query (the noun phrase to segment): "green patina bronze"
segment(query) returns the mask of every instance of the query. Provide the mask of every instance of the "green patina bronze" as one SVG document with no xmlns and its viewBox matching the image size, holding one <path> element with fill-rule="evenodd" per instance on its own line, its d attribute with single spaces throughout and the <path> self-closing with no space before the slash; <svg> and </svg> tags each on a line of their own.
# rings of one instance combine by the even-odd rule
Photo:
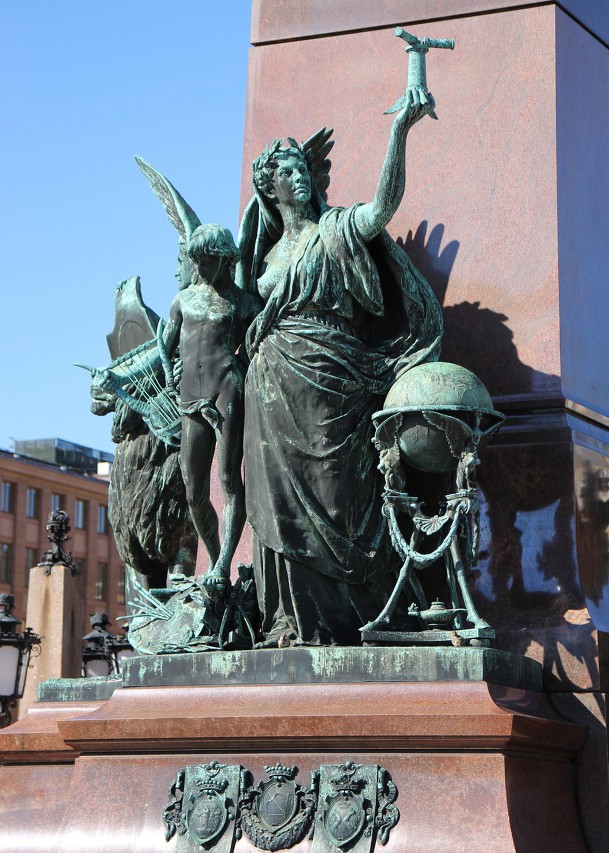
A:
<svg viewBox="0 0 609 853">
<path fill-rule="evenodd" d="M 433 108 L 434 104 L 427 87 L 426 66 L 426 55 L 430 48 L 454 49 L 455 44 L 454 40 L 442 40 L 425 38 L 421 39 L 407 32 L 401 26 L 394 29 L 394 34 L 408 43 L 405 49 L 409 56 L 408 83 L 406 94 L 392 105 L 385 114 L 391 114 L 407 106 L 409 99 L 413 99 L 415 103 L 427 104 L 431 101 L 432 107 L 429 113 L 432 118 L 438 119 Z"/>
<path fill-rule="evenodd" d="M 118 619 L 129 622 L 129 641 L 139 655 L 157 655 L 184 652 L 191 653 L 228 648 L 251 648 L 256 641 L 257 612 L 251 567 L 238 566 L 239 577 L 224 595 L 219 595 L 217 585 L 198 581 L 191 577 L 175 574 L 169 576 L 169 588 L 147 590 L 137 582 L 132 585 L 129 614 Z"/>
<path fill-rule="evenodd" d="M 197 539 L 188 511 L 185 490 L 179 464 L 178 445 L 155 427 L 161 415 L 149 418 L 153 399 L 160 400 L 165 392 L 166 373 L 157 350 L 159 318 L 142 300 L 140 281 L 137 276 L 119 283 L 116 289 L 114 330 L 106 337 L 112 363 L 101 371 L 91 368 L 91 411 L 98 416 L 112 414 L 112 439 L 116 445 L 115 458 L 111 469 L 108 497 L 108 514 L 118 551 L 127 568 L 127 600 L 133 582 L 141 583 L 147 588 L 166 586 L 168 571 L 193 574 L 196 559 Z M 134 378 L 129 384 L 125 378 L 128 374 Z M 116 393 L 120 387 L 124 394 Z"/>
<path fill-rule="evenodd" d="M 177 836 L 176 853 L 193 853 L 202 849 L 223 853 L 230 853 L 235 843 L 244 836 L 253 848 L 266 851 L 278 851 L 291 848 L 308 838 L 312 853 L 328 853 L 339 850 L 349 850 L 353 853 L 372 853 L 377 840 L 384 846 L 400 816 L 396 802 L 398 790 L 389 773 L 382 766 L 358 764 L 352 761 L 322 766 L 313 770 L 307 780 L 297 766 L 265 765 L 265 778 L 256 782 L 254 774 L 241 765 L 228 765 L 215 760 L 207 764 L 189 765 L 179 770 L 169 789 L 169 800 L 163 813 L 167 841 Z"/>
<path fill-rule="evenodd" d="M 122 353 L 102 370 L 90 369 L 96 391 L 114 396 L 140 417 L 152 434 L 170 448 L 179 448 L 180 467 L 190 518 L 209 555 L 210 564 L 205 583 L 226 589 L 230 583 L 230 567 L 245 521 L 244 489 L 241 474 L 243 431 L 243 391 L 245 367 L 237 352 L 242 342 L 248 322 L 256 314 L 257 300 L 235 286 L 233 275 L 239 252 L 228 229 L 215 224 L 202 225 L 193 210 L 168 180 L 138 156 L 138 163 L 179 234 L 178 280 L 179 290 L 172 304 L 167 325 L 157 319 L 154 335 L 138 346 Z M 218 519 L 210 498 L 210 472 L 216 444 L 218 449 L 218 471 L 224 498 L 222 539 L 220 543 Z M 121 316 L 122 323 L 129 309 L 124 306 Z"/>
<path fill-rule="evenodd" d="M 405 190 L 406 145 L 409 132 L 426 114 L 435 118 L 433 97 L 427 88 L 426 55 L 431 48 L 454 48 L 452 40 L 420 39 L 398 28 L 395 33 L 407 42 L 409 77 L 407 91 L 388 112 L 396 113 L 373 199 L 346 208 L 329 205 L 331 130 L 323 128 L 301 144 L 291 137 L 275 139 L 253 163 L 253 197 L 244 213 L 236 246 L 228 229 L 203 224 L 172 183 L 139 157 L 138 163 L 179 234 L 178 289 L 166 324 L 142 304 L 139 283 L 120 286 L 132 296 L 118 301 L 109 366 L 93 372 L 92 392 L 98 413 L 114 409 L 121 428 L 112 503 L 123 559 L 140 573 L 128 599 L 133 639 L 143 654 L 222 648 L 228 635 L 263 648 L 299 645 L 351 645 L 366 642 L 488 644 L 494 633 L 476 611 L 465 581 L 465 569 L 475 563 L 479 534 L 475 473 L 480 441 L 498 427 L 502 418 L 478 378 L 464 368 L 439 362 L 442 333 L 442 311 L 427 282 L 385 230 L 398 209 Z M 231 563 L 247 516 L 253 531 L 253 577 L 247 580 L 247 607 L 243 585 L 230 586 Z M 210 498 L 211 459 L 216 449 L 224 503 L 221 532 Z M 427 597 L 424 571 L 438 561 L 446 566 L 446 595 Z M 422 474 L 445 491 L 444 499 L 435 508 L 410 493 Z M 209 569 L 201 583 L 193 580 L 193 527 L 209 554 Z M 141 503 L 163 510 L 147 526 L 137 521 Z M 167 525 L 172 526 L 171 547 L 162 548 Z M 162 576 L 173 570 L 168 590 Z M 146 478 L 153 485 L 142 499 Z"/>
<path fill-rule="evenodd" d="M 495 431 L 503 420 L 503 415 L 494 409 L 490 395 L 480 380 L 470 371 L 458 365 L 441 362 L 434 362 L 418 366 L 403 374 L 392 387 L 386 397 L 382 412 L 374 415 L 375 422 L 382 425 L 383 434 L 394 427 L 399 418 L 398 441 L 403 458 L 412 466 L 421 471 L 437 473 L 456 469 L 463 445 L 469 435 L 468 422 L 480 415 L 480 435 L 479 440 Z M 429 413 L 442 413 L 446 416 L 439 421 L 437 416 L 430 419 Z"/>
<path fill-rule="evenodd" d="M 352 644 L 360 641 L 356 627 L 381 609 L 393 586 L 392 573 L 397 568 L 382 508 L 382 482 L 376 470 L 371 417 L 400 373 L 439 357 L 442 331 L 441 310 L 428 284 L 385 230 L 400 205 L 405 186 L 405 161 L 408 132 L 433 109 L 433 99 L 413 88 L 395 118 L 373 201 L 346 208 L 329 206 L 331 132 L 324 128 L 301 145 L 292 138 L 276 139 L 253 164 L 254 197 L 244 213 L 240 234 L 241 261 L 236 278 L 243 288 L 258 294 L 265 305 L 248 330 L 244 453 L 247 516 L 254 533 L 254 573 L 262 619 L 263 645 L 302 644 Z"/>
<path fill-rule="evenodd" d="M 494 410 L 490 396 L 480 380 L 470 371 L 457 365 L 437 362 L 420 365 L 401 375 L 387 394 L 383 410 L 373 414 L 376 430 L 374 441 L 380 456 L 379 468 L 385 477 L 383 514 L 387 517 L 393 546 L 403 562 L 394 590 L 378 616 L 362 628 L 362 636 L 365 642 L 434 643 L 490 645 L 496 634 L 477 612 L 467 582 L 467 573 L 477 563 L 480 537 L 479 508 L 476 478 L 479 444 L 500 427 L 503 416 Z M 423 501 L 406 490 L 412 469 L 431 475 L 448 474 L 443 500 L 436 500 L 435 513 L 423 511 Z M 444 560 L 448 606 L 440 598 L 430 603 L 417 575 L 440 560 Z M 405 590 L 411 597 L 407 623 L 398 631 L 390 629 L 390 621 Z M 407 533 L 401 528 L 400 515 L 407 520 Z"/>
<path fill-rule="evenodd" d="M 38 684 L 38 702 L 64 702 L 101 701 L 109 699 L 116 689 L 122 687 L 122 680 L 120 676 L 111 676 L 107 677 L 96 676 L 85 678 L 61 678 L 49 679 Z"/>
<path fill-rule="evenodd" d="M 123 671 L 123 687 L 158 686 L 273 684 L 352 684 L 390 682 L 428 682 L 481 681 L 530 690 L 540 690 L 542 686 L 542 667 L 539 662 L 513 653 L 490 648 L 454 647 L 388 647 L 322 647 L 232 651 L 220 651 L 210 655 L 171 655 L 139 657 L 125 661 Z"/>
</svg>

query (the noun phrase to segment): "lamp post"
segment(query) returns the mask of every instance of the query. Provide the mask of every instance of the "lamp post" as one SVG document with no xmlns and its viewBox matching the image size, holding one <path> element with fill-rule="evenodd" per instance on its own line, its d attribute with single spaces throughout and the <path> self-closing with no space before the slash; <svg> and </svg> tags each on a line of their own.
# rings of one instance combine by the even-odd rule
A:
<svg viewBox="0 0 609 853">
<path fill-rule="evenodd" d="M 16 704 L 16 700 L 22 697 L 32 648 L 40 644 L 40 637 L 27 627 L 23 633 L 18 633 L 18 626 L 22 623 L 10 613 L 14 608 L 14 596 L 4 592 L 0 597 L 0 728 L 10 724 L 11 720 L 10 708 Z"/>
<path fill-rule="evenodd" d="M 97 612 L 90 617 L 91 631 L 83 637 L 84 647 L 82 657 L 83 661 L 82 668 L 83 677 L 105 677 L 121 674 L 123 661 L 134 654 L 133 648 L 126 637 L 119 638 L 106 628 L 111 624 L 105 612 Z"/>
<path fill-rule="evenodd" d="M 116 662 L 116 671 L 121 674 L 122 671 L 122 667 L 125 660 L 134 656 L 135 652 L 128 638 L 126 633 L 121 637 L 116 637 L 112 644 L 112 653 Z M 127 630 L 125 627 L 125 633 Z"/>
<path fill-rule="evenodd" d="M 71 529 L 70 524 L 70 516 L 64 510 L 54 510 L 49 513 L 46 526 L 47 538 L 51 544 L 51 549 L 45 552 L 39 565 L 45 566 L 45 575 L 51 574 L 54 565 L 60 563 L 68 567 L 74 576 L 77 571 L 71 553 L 64 550 L 63 546 L 70 538 L 68 535 Z"/>
</svg>

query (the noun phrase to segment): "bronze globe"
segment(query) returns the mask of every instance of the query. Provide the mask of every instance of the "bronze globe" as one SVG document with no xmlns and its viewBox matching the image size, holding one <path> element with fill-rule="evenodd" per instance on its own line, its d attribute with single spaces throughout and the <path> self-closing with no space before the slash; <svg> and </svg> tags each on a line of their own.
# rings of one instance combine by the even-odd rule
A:
<svg viewBox="0 0 609 853">
<path fill-rule="evenodd" d="M 418 470 L 433 473 L 441 473 L 455 470 L 464 443 L 475 435 L 476 441 L 494 431 L 503 420 L 503 416 L 493 408 L 492 400 L 484 385 L 474 373 L 458 365 L 441 362 L 431 362 L 419 365 L 407 371 L 399 377 L 389 391 L 383 409 L 373 416 L 378 432 L 388 435 L 391 430 L 396 435 L 403 461 Z"/>
</svg>

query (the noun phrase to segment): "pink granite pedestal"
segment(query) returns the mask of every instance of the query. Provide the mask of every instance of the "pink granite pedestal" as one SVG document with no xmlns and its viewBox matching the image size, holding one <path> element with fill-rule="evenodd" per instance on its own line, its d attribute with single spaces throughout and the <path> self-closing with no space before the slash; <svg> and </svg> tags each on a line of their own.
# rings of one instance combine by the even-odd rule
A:
<svg viewBox="0 0 609 853">
<path fill-rule="evenodd" d="M 488 853 L 543 853 L 585 853 L 586 845 L 579 821 L 574 766 L 586 735 L 584 727 L 562 721 L 543 694 L 480 682 L 277 685 L 262 684 L 191 687 L 123 688 L 103 703 L 38 703 L 21 721 L 0 734 L 0 786 L 6 794 L 0 804 L 0 849 L 21 853 L 172 853 L 176 843 L 165 843 L 161 813 L 169 800 L 168 789 L 180 767 L 217 760 L 246 767 L 259 780 L 268 764 L 298 765 L 302 780 L 321 765 L 346 761 L 384 766 L 397 786 L 400 818 L 389 837 L 386 853 Z M 234 847 L 235 853 L 258 850 L 244 836 Z M 312 848 L 307 839 L 290 849 L 302 853 Z"/>
<path fill-rule="evenodd" d="M 243 204 L 251 196 L 250 163 L 276 135 L 306 139 L 323 125 L 335 127 L 330 204 L 344 205 L 372 199 L 392 120 L 381 113 L 404 92 L 407 58 L 391 30 L 397 25 L 433 38 L 456 38 L 456 50 L 429 54 L 428 77 L 440 121 L 423 121 L 408 138 L 407 195 L 390 228 L 429 280 L 443 306 L 447 326 L 443 356 L 478 372 L 508 419 L 480 466 L 485 547 L 478 573 L 470 579 L 477 606 L 497 628 L 499 645 L 544 662 L 545 694 L 496 688 L 486 683 L 128 688 L 92 706 L 35 705 L 24 719 L 0 735 L 0 785 L 11 794 L 4 802 L 0 845 L 17 853 L 173 850 L 163 841 L 159 815 L 167 800 L 167 787 L 179 767 L 213 758 L 249 765 L 259 774 L 264 763 L 297 763 L 304 773 L 324 760 L 377 761 L 390 769 L 398 787 L 401 816 L 387 851 L 516 851 L 530 853 L 606 852 L 609 848 L 609 796 L 606 729 L 607 633 L 609 626 L 609 341 L 606 331 L 609 254 L 609 112 L 601 106 L 609 85 L 609 7 L 595 0 L 564 0 L 560 3 L 503 0 L 254 0 L 244 157 Z M 252 848 L 242 839 L 235 853 Z"/>
<path fill-rule="evenodd" d="M 603 107 L 609 81 L 609 5 L 591 0 L 567 0 L 561 3 L 508 0 L 316 0 L 254 0 L 241 202 L 251 198 L 251 162 L 274 137 L 308 138 L 322 125 L 335 128 L 329 203 L 337 206 L 372 200 L 385 150 L 392 117 L 381 114 L 404 92 L 408 59 L 392 29 L 398 25 L 419 36 L 456 39 L 455 51 L 431 50 L 427 56 L 428 85 L 436 99 L 439 121 L 422 120 L 408 139 L 406 194 L 389 228 L 430 282 L 443 307 L 446 331 L 441 359 L 462 364 L 479 374 L 508 420 L 484 455 L 479 473 L 483 500 L 483 557 L 471 584 L 478 608 L 498 630 L 499 646 L 543 661 L 548 698 L 560 713 L 589 727 L 588 742 L 578 766 L 580 812 L 590 850 L 609 850 L 609 796 L 606 725 L 606 633 L 609 629 L 609 336 L 605 333 L 609 308 L 609 212 L 609 111 Z"/>
</svg>

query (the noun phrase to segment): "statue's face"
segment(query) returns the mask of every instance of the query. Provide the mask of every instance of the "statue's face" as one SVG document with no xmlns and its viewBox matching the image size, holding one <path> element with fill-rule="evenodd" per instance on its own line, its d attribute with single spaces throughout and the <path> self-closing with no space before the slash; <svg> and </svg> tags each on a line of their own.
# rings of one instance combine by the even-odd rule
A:
<svg viewBox="0 0 609 853">
<path fill-rule="evenodd" d="M 273 196 L 278 202 L 293 206 L 308 203 L 311 199 L 311 180 L 306 163 L 302 157 L 291 153 L 280 157 L 278 165 L 273 176 Z"/>
<path fill-rule="evenodd" d="M 192 277 L 192 268 L 190 259 L 181 246 L 178 258 L 178 264 L 175 272 L 175 276 L 178 282 L 178 289 L 182 290 L 186 288 L 190 285 Z"/>
<path fill-rule="evenodd" d="M 198 258 L 196 263 L 200 277 L 206 282 L 213 283 L 218 278 L 222 264 L 222 258 L 211 254 L 204 254 Z"/>
</svg>

